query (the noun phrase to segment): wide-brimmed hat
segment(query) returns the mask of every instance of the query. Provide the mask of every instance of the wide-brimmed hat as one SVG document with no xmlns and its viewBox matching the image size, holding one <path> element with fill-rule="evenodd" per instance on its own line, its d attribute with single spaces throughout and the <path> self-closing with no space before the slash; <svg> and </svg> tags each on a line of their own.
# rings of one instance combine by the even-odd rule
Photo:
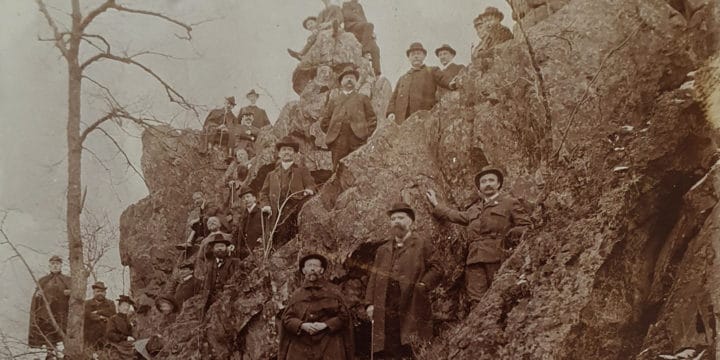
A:
<svg viewBox="0 0 720 360">
<path fill-rule="evenodd" d="M 105 282 L 100 281 L 96 281 L 91 287 L 93 289 L 98 289 L 107 290 L 107 288 L 104 283 Z"/>
<path fill-rule="evenodd" d="M 486 7 L 485 12 L 481 13 L 475 18 L 473 22 L 474 26 L 477 26 L 480 21 L 481 20 L 488 17 L 495 17 L 499 19 L 499 21 L 503 21 L 504 17 L 503 13 L 499 11 L 496 7 L 488 6 L 490 7 Z"/>
<path fill-rule="evenodd" d="M 231 104 L 233 106 L 237 105 L 236 104 L 235 97 L 233 96 L 229 96 L 231 97 L 226 97 L 225 100 Z"/>
<path fill-rule="evenodd" d="M 62 263 L 63 261 L 61 257 L 57 255 L 54 255 L 50 257 L 49 262 L 58 262 Z"/>
<path fill-rule="evenodd" d="M 256 89 L 251 89 L 246 95 L 246 97 L 249 97 L 250 95 L 254 95 L 259 97 L 260 95 L 254 90 Z"/>
<path fill-rule="evenodd" d="M 237 197 L 241 197 L 245 195 L 246 194 L 250 193 L 254 195 L 255 195 L 255 191 L 251 189 L 251 188 L 247 186 L 243 186 L 239 192 Z"/>
<path fill-rule="evenodd" d="M 324 269 L 327 269 L 328 263 L 328 262 L 327 258 L 320 254 L 316 253 L 309 253 L 301 258 L 299 262 L 299 268 L 301 272 L 303 268 L 306 261 L 312 259 L 319 259 Z"/>
<path fill-rule="evenodd" d="M 176 312 L 179 308 L 179 307 L 176 301 L 172 296 L 168 295 L 160 295 L 155 301 L 155 305 L 156 309 L 160 310 L 160 304 L 163 300 L 164 301 L 172 305 L 173 307 L 172 312 Z"/>
<path fill-rule="evenodd" d="M 399 212 L 403 212 L 407 214 L 414 222 L 415 220 L 415 213 L 413 209 L 406 203 L 402 202 L 398 202 L 398 203 L 393 204 L 391 208 L 387 211 L 387 215 L 390 216 L 394 213 Z"/>
<path fill-rule="evenodd" d="M 276 150 L 280 150 L 280 148 L 285 147 L 292 147 L 296 153 L 297 151 L 298 153 L 300 147 L 299 143 L 289 136 L 284 136 L 275 146 Z"/>
<path fill-rule="evenodd" d="M 240 117 L 247 115 L 255 116 L 254 115 L 254 111 L 253 113 L 252 109 L 246 107 L 242 109 L 241 110 L 239 114 Z"/>
<path fill-rule="evenodd" d="M 127 303 L 133 306 L 134 308 L 136 305 L 135 303 L 129 296 L 125 295 L 119 295 L 119 298 L 115 300 L 119 303 L 118 304 L 125 302 L 123 303 Z"/>
<path fill-rule="evenodd" d="M 207 244 L 208 247 L 211 248 L 217 243 L 222 243 L 226 245 L 227 246 L 231 245 L 233 243 L 226 237 L 229 237 L 225 234 L 215 234 L 213 238 Z"/>
<path fill-rule="evenodd" d="M 435 50 L 435 55 L 438 56 L 439 56 L 439 52 L 443 50 L 446 50 L 453 54 L 454 57 L 456 54 L 456 50 L 449 45 L 448 44 L 444 44 Z"/>
<path fill-rule="evenodd" d="M 307 22 L 311 20 L 318 22 L 317 21 L 317 17 L 313 16 L 310 16 L 303 20 L 302 25 L 305 29 L 309 30 L 306 25 Z"/>
<path fill-rule="evenodd" d="M 406 56 L 409 56 L 410 52 L 417 50 L 423 51 L 426 55 L 427 53 L 427 51 L 420 42 L 413 42 L 406 51 Z"/>
<path fill-rule="evenodd" d="M 478 184 L 481 177 L 485 175 L 490 173 L 495 174 L 498 178 L 498 182 L 500 183 L 500 187 L 501 189 L 504 181 L 504 174 L 502 170 L 498 167 L 490 165 L 486 165 L 488 166 L 483 167 L 479 173 L 475 176 L 475 185 L 479 188 Z"/>
<path fill-rule="evenodd" d="M 355 66 L 346 66 L 340 73 L 338 77 L 338 82 L 340 83 L 344 77 L 344 76 L 348 75 L 352 75 L 355 76 L 356 81 L 359 80 L 360 75 L 358 71 L 353 67 Z"/>
</svg>

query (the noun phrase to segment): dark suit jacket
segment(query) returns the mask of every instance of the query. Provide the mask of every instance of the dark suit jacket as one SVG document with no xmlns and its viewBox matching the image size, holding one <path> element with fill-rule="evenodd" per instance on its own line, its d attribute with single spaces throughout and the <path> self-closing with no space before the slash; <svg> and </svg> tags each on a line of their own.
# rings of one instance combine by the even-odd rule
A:
<svg viewBox="0 0 720 360">
<path fill-rule="evenodd" d="M 289 181 L 289 188 L 287 193 L 281 193 L 281 177 L 283 173 L 282 165 L 278 164 L 276 168 L 267 174 L 262 188 L 260 192 L 260 201 L 261 207 L 266 206 L 270 206 L 273 212 L 273 216 L 277 215 L 277 211 L 280 206 L 290 194 L 306 189 L 315 189 L 315 183 L 308 169 L 303 166 L 294 163 L 290 168 Z M 297 195 L 294 197 L 298 200 L 302 199 L 303 195 Z"/>
<path fill-rule="evenodd" d="M 347 1 L 342 4 L 342 11 L 344 22 L 345 29 L 349 31 L 353 27 L 358 24 L 368 22 L 362 6 L 359 2 L 355 1 Z"/>
<path fill-rule="evenodd" d="M 216 259 L 214 258 L 207 262 L 207 268 L 204 287 L 204 290 L 208 291 L 210 296 L 217 295 L 223 290 L 225 285 L 228 285 L 231 278 L 240 269 L 240 260 L 236 258 L 231 258 L 229 257 L 224 259 L 222 266 L 218 268 L 217 266 Z"/>
<path fill-rule="evenodd" d="M 121 343 L 126 341 L 128 336 L 133 336 L 132 331 L 132 326 L 126 314 L 119 313 L 114 315 L 110 318 L 108 322 L 106 331 L 108 342 L 113 343 Z"/>
<path fill-rule="evenodd" d="M 247 109 L 251 110 L 254 116 L 252 126 L 259 128 L 266 126 L 271 124 L 265 110 L 255 105 L 249 105 L 240 109 L 240 115 Z M 240 118 L 240 116 L 237 117 Z"/>
<path fill-rule="evenodd" d="M 258 203 L 249 214 L 245 208 L 243 211 L 243 216 L 240 220 L 238 237 L 239 243 L 239 252 L 245 252 L 249 249 L 251 250 L 257 247 L 261 243 L 257 240 L 262 237 L 262 227 L 261 223 L 262 219 L 261 207 Z"/>
<path fill-rule="evenodd" d="M 203 287 L 202 281 L 194 276 L 191 276 L 188 280 L 182 281 L 182 280 L 178 283 L 174 293 L 174 298 L 178 306 L 181 307 L 184 302 L 188 299 L 200 293 Z"/>
<path fill-rule="evenodd" d="M 461 70 L 466 66 L 453 63 L 451 63 L 444 69 L 438 69 L 440 76 L 440 81 L 443 83 L 449 83 L 458 75 Z"/>
<path fill-rule="evenodd" d="M 326 143 L 331 144 L 337 139 L 342 127 L 343 123 L 348 123 L 354 134 L 360 139 L 365 140 L 375 131 L 377 124 L 377 118 L 371 104 L 369 97 L 356 91 L 346 95 L 341 92 L 338 96 L 328 101 L 321 119 L 321 129 L 326 132 Z"/>
<path fill-rule="evenodd" d="M 438 68 L 423 66 L 417 69 L 412 68 L 398 80 L 387 109 L 387 115 L 391 114 L 395 114 L 397 124 L 401 123 L 411 115 L 417 111 L 422 110 L 430 110 L 436 103 L 436 91 L 437 85 L 447 89 L 450 81 L 444 81 Z"/>
<path fill-rule="evenodd" d="M 230 110 L 226 113 L 224 108 L 219 108 L 211 111 L 206 118 L 203 128 L 207 129 L 209 127 L 216 127 L 223 124 L 227 125 L 228 127 L 237 122 L 235 115 Z"/>
</svg>

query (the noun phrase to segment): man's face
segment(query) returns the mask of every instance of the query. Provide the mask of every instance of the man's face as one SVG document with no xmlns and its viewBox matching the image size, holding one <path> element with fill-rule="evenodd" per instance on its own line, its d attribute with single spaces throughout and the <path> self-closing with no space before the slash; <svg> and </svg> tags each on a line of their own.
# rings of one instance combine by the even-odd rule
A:
<svg viewBox="0 0 720 360">
<path fill-rule="evenodd" d="M 246 150 L 243 148 L 238 148 L 235 153 L 235 157 L 237 161 L 237 162 L 244 165 L 245 164 L 249 161 L 249 157 Z"/>
<path fill-rule="evenodd" d="M 209 217 L 207 221 L 207 228 L 211 231 L 216 231 L 220 229 L 221 224 L 220 220 L 216 217 Z"/>
<path fill-rule="evenodd" d="M 124 302 L 120 302 L 118 305 L 118 312 L 124 314 L 128 314 L 130 313 L 131 305 L 128 303 Z"/>
<path fill-rule="evenodd" d="M 252 114 L 244 114 L 243 116 L 242 114 L 241 122 L 242 124 L 248 126 L 252 125 L 252 124 L 254 117 Z"/>
<path fill-rule="evenodd" d="M 448 64 L 449 63 L 454 59 L 455 55 L 453 55 L 451 51 L 446 50 L 442 50 L 438 53 L 438 57 L 440 61 L 443 66 Z"/>
<path fill-rule="evenodd" d="M 354 75 L 350 74 L 348 74 L 343 77 L 341 81 L 341 84 L 344 90 L 349 91 L 353 91 L 356 87 L 356 79 Z"/>
<path fill-rule="evenodd" d="M 164 300 L 160 300 L 159 307 L 160 311 L 164 314 L 168 314 L 172 312 L 173 308 L 173 305 L 169 303 L 170 302 Z"/>
<path fill-rule="evenodd" d="M 484 175 L 480 178 L 478 182 L 478 186 L 480 193 L 486 197 L 494 196 L 498 191 L 500 187 L 499 179 L 496 174 L 489 173 Z"/>
<path fill-rule="evenodd" d="M 227 255 L 227 247 L 225 243 L 215 243 L 213 246 L 213 253 L 215 257 L 221 259 L 226 257 Z"/>
<path fill-rule="evenodd" d="M 307 20 L 305 23 L 305 28 L 309 31 L 313 32 L 317 27 L 317 22 L 314 20 Z"/>
<path fill-rule="evenodd" d="M 247 97 L 251 104 L 254 105 L 258 99 L 258 95 L 252 94 L 251 94 L 247 96 Z"/>
<path fill-rule="evenodd" d="M 288 146 L 284 146 L 279 149 L 278 155 L 281 161 L 286 162 L 294 161 L 293 160 L 295 153 L 294 148 Z"/>
<path fill-rule="evenodd" d="M 192 197 L 194 206 L 198 207 L 202 206 L 202 205 L 204 201 L 204 197 L 202 193 L 198 192 L 194 193 L 193 193 Z"/>
<path fill-rule="evenodd" d="M 106 294 L 106 290 L 102 289 L 95 288 L 94 290 L 93 288 L 93 297 L 97 300 L 101 300 L 105 299 Z"/>
<path fill-rule="evenodd" d="M 372 54 L 369 52 L 367 52 L 363 54 L 363 57 L 367 59 L 368 61 L 372 61 Z"/>
<path fill-rule="evenodd" d="M 426 53 L 424 51 L 420 50 L 414 50 L 409 53 L 408 57 L 410 62 L 413 67 L 418 67 L 422 66 L 426 57 Z"/>
<path fill-rule="evenodd" d="M 228 100 L 226 100 L 225 103 L 225 107 L 227 110 L 231 110 L 235 105 L 234 105 Z"/>
<path fill-rule="evenodd" d="M 245 204 L 248 208 L 253 205 L 257 203 L 257 201 L 256 196 L 251 193 L 247 193 L 242 196 L 242 199 Z"/>
<path fill-rule="evenodd" d="M 302 271 L 306 279 L 310 281 L 317 281 L 324 272 L 324 268 L 322 266 L 322 262 L 318 259 L 307 259 L 304 264 Z"/>
<path fill-rule="evenodd" d="M 61 272 L 62 264 L 61 262 L 55 261 L 51 261 L 49 264 L 50 272 L 53 273 L 57 273 Z"/>
<path fill-rule="evenodd" d="M 391 214 L 390 219 L 391 232 L 394 236 L 399 238 L 404 237 L 411 228 L 413 221 L 407 213 L 398 211 Z"/>
</svg>

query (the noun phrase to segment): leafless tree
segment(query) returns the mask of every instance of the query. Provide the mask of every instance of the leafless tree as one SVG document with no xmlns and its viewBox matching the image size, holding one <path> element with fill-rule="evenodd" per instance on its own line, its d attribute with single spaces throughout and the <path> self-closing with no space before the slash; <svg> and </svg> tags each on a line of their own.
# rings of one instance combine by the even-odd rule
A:
<svg viewBox="0 0 720 360">
<path fill-rule="evenodd" d="M 128 7 L 115 0 L 106 0 L 85 12 L 81 7 L 80 0 L 70 0 L 69 28 L 61 28 L 64 21 L 55 17 L 50 11 L 44 0 L 36 0 L 40 12 L 44 17 L 51 31 L 50 37 L 40 37 L 39 40 L 51 42 L 59 51 L 67 66 L 68 78 L 68 107 L 66 131 L 67 145 L 67 166 L 68 179 L 66 199 L 66 222 L 70 272 L 72 283 L 67 335 L 64 342 L 67 357 L 80 360 L 83 349 L 83 301 L 87 283 L 86 254 L 81 221 L 84 199 L 81 168 L 83 151 L 94 154 L 86 145 L 86 141 L 91 134 L 101 134 L 122 154 L 128 165 L 140 176 L 140 172 L 132 163 L 120 144 L 105 127 L 111 125 L 122 126 L 126 121 L 150 130 L 159 121 L 141 111 L 133 111 L 119 102 L 109 87 L 86 74 L 87 70 L 103 63 L 113 63 L 131 67 L 143 73 L 158 84 L 167 96 L 168 100 L 186 110 L 194 110 L 194 106 L 161 75 L 143 62 L 145 56 L 161 56 L 172 58 L 169 54 L 146 50 L 130 53 L 112 47 L 108 35 L 95 30 L 93 24 L 98 17 L 119 13 L 141 16 L 156 20 L 177 28 L 181 32 L 175 35 L 180 41 L 191 41 L 194 24 L 189 24 L 159 12 Z M 89 121 L 81 121 L 81 92 L 83 83 L 96 87 L 105 103 L 104 115 Z"/>
</svg>

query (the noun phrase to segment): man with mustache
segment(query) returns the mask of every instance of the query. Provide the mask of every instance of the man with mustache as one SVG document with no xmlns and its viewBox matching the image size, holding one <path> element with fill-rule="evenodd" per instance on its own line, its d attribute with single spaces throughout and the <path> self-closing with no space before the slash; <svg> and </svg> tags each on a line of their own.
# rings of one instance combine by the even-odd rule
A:
<svg viewBox="0 0 720 360">
<path fill-rule="evenodd" d="M 377 119 L 370 100 L 368 96 L 357 92 L 357 83 L 359 79 L 359 72 L 350 66 L 342 71 L 338 79 L 341 86 L 341 93 L 328 101 L 321 119 L 321 128 L 326 134 L 326 143 L 331 151 L 333 166 L 335 169 L 341 159 L 363 145 L 376 129 Z"/>
<path fill-rule="evenodd" d="M 302 360 L 319 359 L 350 360 L 354 359 L 353 335 L 350 316 L 340 289 L 335 285 L 325 280 L 323 275 L 327 267 L 327 259 L 322 255 L 314 253 L 305 256 L 299 261 L 299 266 L 304 278 L 302 285 L 293 293 L 281 318 L 280 339 L 279 343 L 278 360 Z"/>
<path fill-rule="evenodd" d="M 69 276 L 62 274 L 62 258 L 54 254 L 49 260 L 50 273 L 42 277 L 37 281 L 39 286 L 36 290 L 31 302 L 30 323 L 28 345 L 33 348 L 48 347 L 48 354 L 52 353 L 51 348 L 63 341 L 62 334 L 66 329 L 69 301 L 71 279 Z M 55 327 L 51 319 L 50 315 L 51 314 L 59 328 L 59 332 Z M 49 314 L 47 310 L 49 306 L 50 312 Z"/>
<path fill-rule="evenodd" d="M 434 190 L 428 190 L 426 195 L 428 200 L 433 206 L 433 214 L 440 219 L 449 221 L 467 226 L 469 243 L 465 269 L 466 291 L 471 303 L 477 303 L 489 288 L 495 274 L 506 257 L 509 248 L 508 243 L 514 243 L 519 241 L 523 235 L 532 225 L 526 210 L 518 200 L 511 196 L 500 192 L 504 179 L 504 174 L 498 167 L 486 166 L 475 177 L 475 183 L 481 198 L 465 211 L 457 211 L 439 203 Z"/>
<path fill-rule="evenodd" d="M 102 348 L 106 342 L 106 328 L 108 320 L 116 313 L 116 308 L 114 303 L 110 300 L 106 298 L 106 292 L 107 288 L 103 282 L 99 281 L 92 285 L 93 293 L 93 298 L 86 300 L 84 306 L 85 315 L 84 322 L 84 341 L 86 347 L 97 349 Z"/>
<path fill-rule="evenodd" d="M 403 359 L 412 358 L 414 352 L 410 345 L 418 341 L 428 341 L 433 333 L 430 291 L 436 287 L 442 277 L 443 272 L 439 261 L 435 255 L 436 251 L 431 241 L 412 231 L 415 220 L 415 211 L 407 203 L 397 203 L 387 213 L 389 217 L 391 237 L 378 248 L 371 270 L 365 297 L 366 310 L 369 318 L 373 320 L 373 353 L 377 353 L 383 359 Z"/>
<path fill-rule="evenodd" d="M 217 300 L 225 289 L 231 286 L 230 281 L 233 275 L 240 270 L 240 259 L 229 257 L 228 247 L 232 244 L 222 233 L 216 233 L 208 244 L 212 251 L 214 259 L 207 262 L 206 267 L 204 289 L 207 293 L 205 311 Z"/>
</svg>

